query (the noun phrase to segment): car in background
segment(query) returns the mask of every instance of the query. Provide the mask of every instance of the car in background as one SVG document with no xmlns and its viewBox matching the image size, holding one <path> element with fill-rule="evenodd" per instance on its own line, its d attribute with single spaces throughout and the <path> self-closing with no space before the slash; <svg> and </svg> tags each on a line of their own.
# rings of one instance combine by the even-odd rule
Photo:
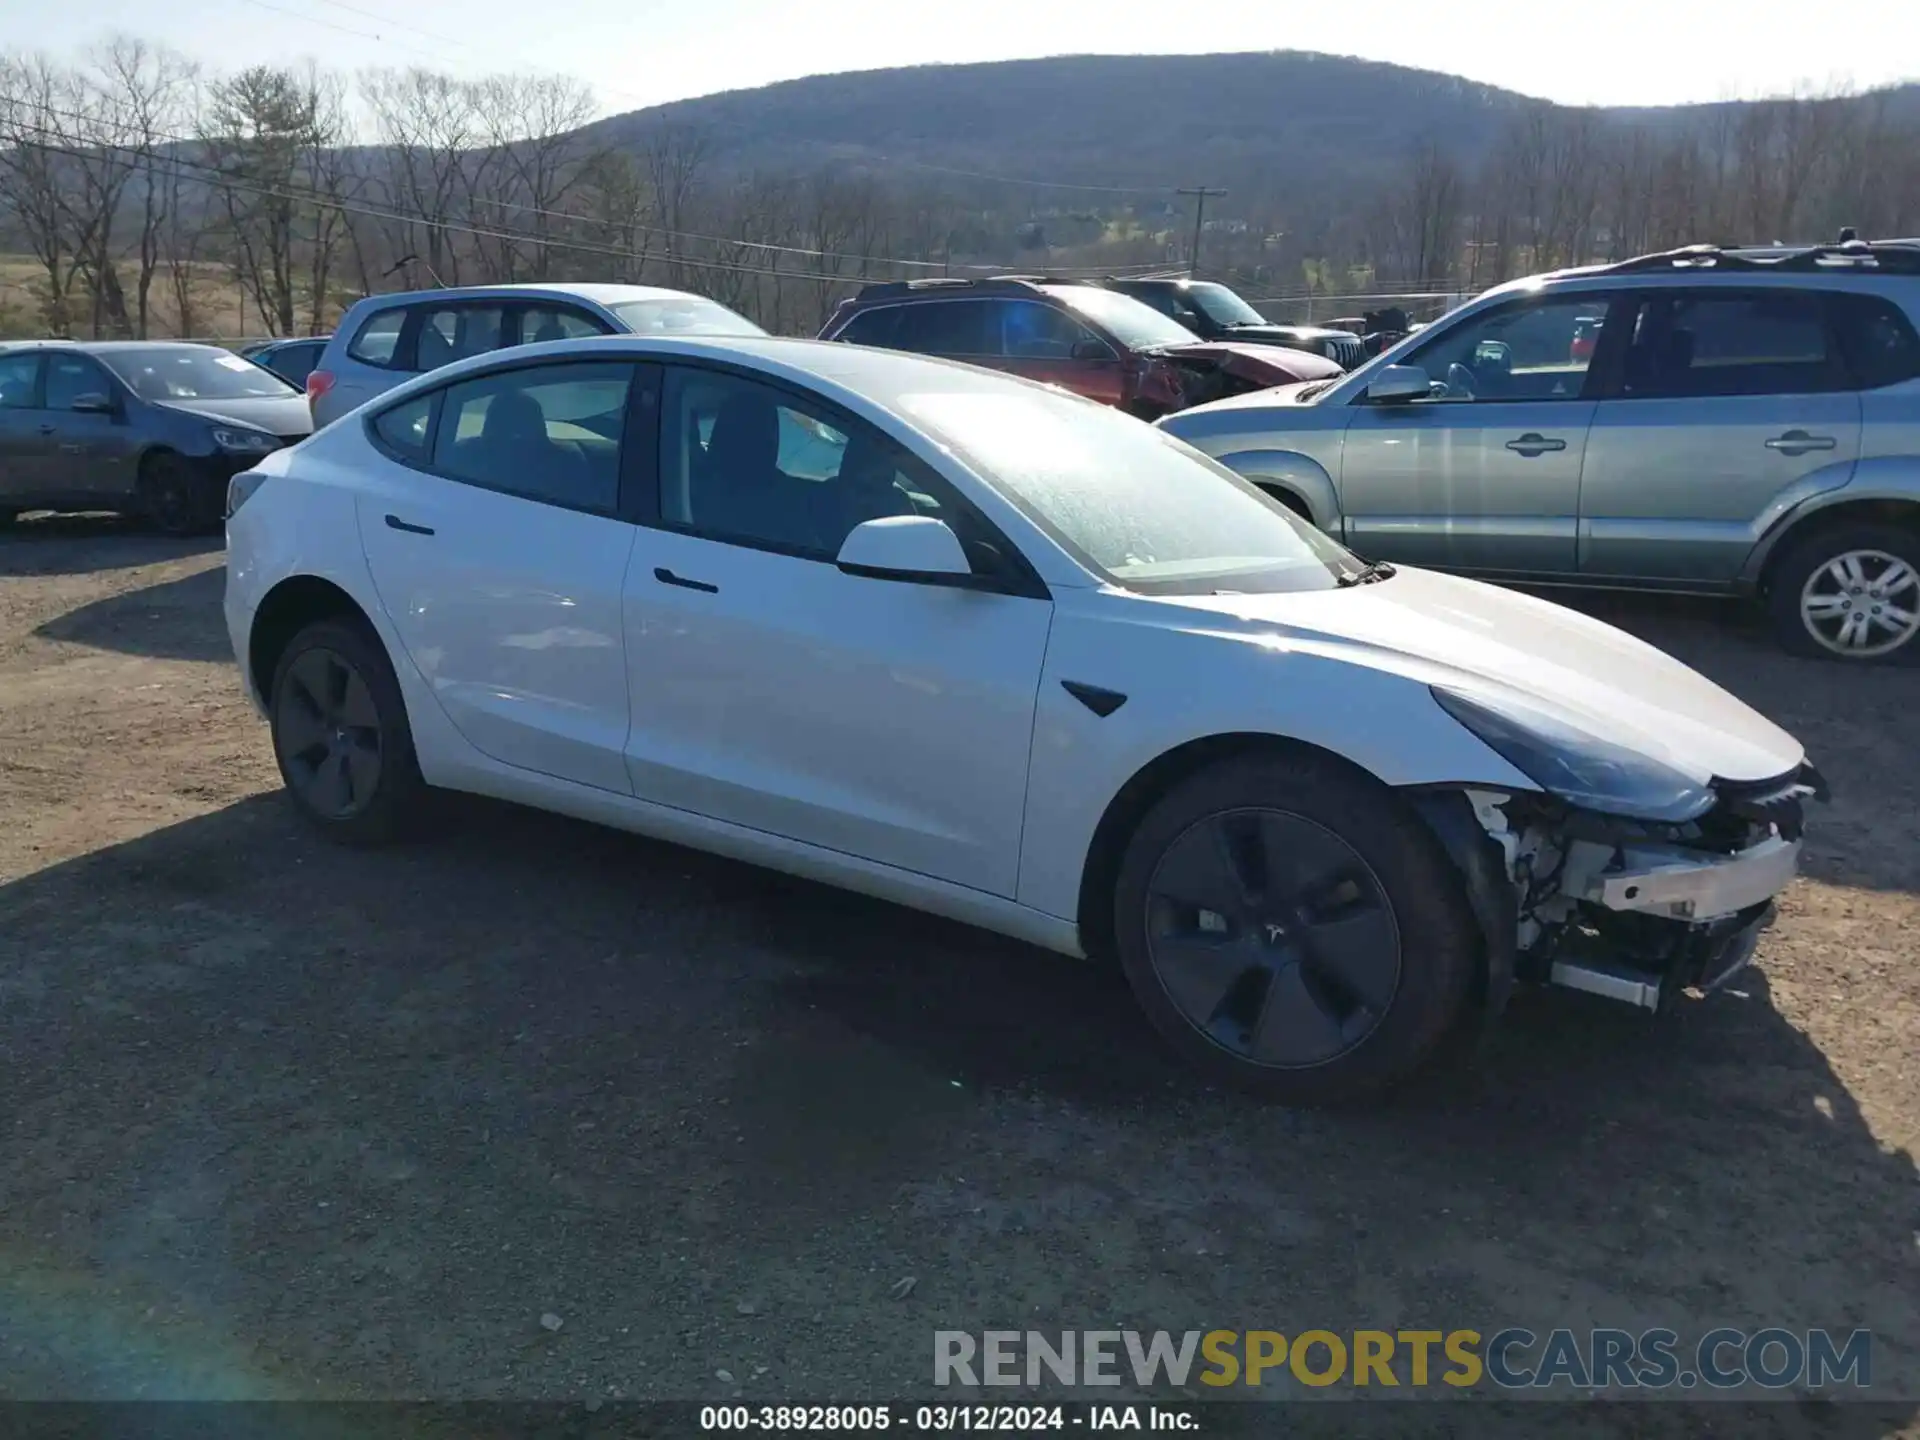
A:
<svg viewBox="0 0 1920 1440">
<path fill-rule="evenodd" d="M 1763 602 L 1779 642 L 1797 654 L 1867 663 L 1920 653 L 1920 243 L 1855 243 L 1794 249 L 1694 247 L 1516 281 L 1494 289 L 1341 379 L 1224 403 L 1168 418 L 1168 430 L 1226 464 L 1367 556 L 1519 582 L 1744 596 Z"/>
<path fill-rule="evenodd" d="M 215 346 L 180 342 L 47 342 L 14 343 L 0 349 L 0 521 L 30 510 L 111 510 L 140 516 L 166 534 L 191 534 L 219 528 L 228 480 L 264 456 L 305 439 L 313 427 L 302 393 L 255 363 Z"/>
<path fill-rule="evenodd" d="M 344 315 L 305 384 L 315 427 L 328 423 L 409 378 L 470 356 L 520 345 L 606 334 L 747 336 L 766 333 L 752 321 L 706 297 L 673 289 L 625 284 L 545 283 L 459 287 L 368 296 L 354 303 Z"/>
<path fill-rule="evenodd" d="M 257 342 L 243 346 L 237 351 L 241 356 L 271 371 L 294 386 L 304 388 L 308 376 L 317 365 L 327 342 L 328 336 L 286 338 Z"/>
<path fill-rule="evenodd" d="M 1573 986 L 1644 1006 L 1724 983 L 1746 963 L 1797 863 L 1803 799 L 1822 789 L 1797 740 L 1677 661 L 1595 619 L 1469 580 L 1366 564 L 1219 465 L 1111 408 L 982 369 L 883 350 L 790 339 L 620 337 L 473 358 L 416 381 L 232 481 L 224 612 L 242 684 L 263 713 L 292 807 L 319 832 L 346 843 L 379 843 L 420 819 L 427 786 L 478 792 L 723 853 L 1117 964 L 1168 1041 L 1209 1074 L 1293 1101 L 1349 1099 L 1401 1079 L 1501 1006 L 1516 981 Z"/>
<path fill-rule="evenodd" d="M 1209 400 L 1341 373 L 1339 364 L 1310 353 L 1239 341 L 1202 341 L 1173 319 L 1130 297 L 1083 280 L 1011 275 L 992 279 L 931 279 L 868 285 L 836 309 L 818 338 L 956 359 L 1051 384 L 1149 420 Z"/>
<path fill-rule="evenodd" d="M 1323 356 L 1350 370 L 1367 358 L 1359 335 L 1335 328 L 1287 325 L 1271 322 L 1228 286 L 1217 282 L 1178 278 L 1158 279 L 1108 278 L 1102 282 L 1106 288 L 1139 300 L 1171 318 L 1203 339 L 1222 339 L 1283 346 Z"/>
</svg>

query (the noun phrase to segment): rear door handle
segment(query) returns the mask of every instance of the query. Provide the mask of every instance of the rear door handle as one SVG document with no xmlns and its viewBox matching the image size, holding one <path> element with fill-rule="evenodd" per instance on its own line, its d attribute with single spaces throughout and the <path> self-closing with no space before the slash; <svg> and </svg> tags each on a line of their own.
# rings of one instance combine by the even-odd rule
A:
<svg viewBox="0 0 1920 1440">
<path fill-rule="evenodd" d="M 1529 457 L 1536 456 L 1543 453 L 1564 451 L 1567 447 L 1564 439 L 1545 437 L 1535 433 L 1530 432 L 1506 443 L 1506 448 Z"/>
<path fill-rule="evenodd" d="M 48 436 L 56 433 L 56 427 L 51 424 L 41 424 L 38 428 L 38 433 L 43 436 Z"/>
<path fill-rule="evenodd" d="M 679 576 L 666 567 L 656 567 L 654 571 L 655 578 L 660 582 L 705 593 L 718 593 L 719 586 L 712 584 Z"/>
<path fill-rule="evenodd" d="M 389 528 L 406 533 L 429 536 L 435 535 L 435 530 L 431 527 L 423 526 L 407 522 L 390 513 L 385 515 L 385 523 Z"/>
<path fill-rule="evenodd" d="M 1813 435 L 1803 430 L 1795 429 L 1765 441 L 1766 447 L 1789 456 L 1795 456 L 1814 451 L 1827 451 L 1835 449 L 1837 442 L 1834 437 Z"/>
</svg>

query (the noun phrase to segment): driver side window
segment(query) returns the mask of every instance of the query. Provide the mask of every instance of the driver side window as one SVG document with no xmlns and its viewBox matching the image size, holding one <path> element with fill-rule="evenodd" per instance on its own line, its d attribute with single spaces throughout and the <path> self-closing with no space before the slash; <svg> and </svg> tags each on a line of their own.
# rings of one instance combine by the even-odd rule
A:
<svg viewBox="0 0 1920 1440">
<path fill-rule="evenodd" d="M 1555 296 L 1499 307 L 1456 324 L 1411 354 L 1404 363 L 1424 369 L 1434 384 L 1433 392 L 1424 403 L 1501 402 L 1577 399 L 1582 393 L 1609 309 L 1610 296 L 1587 293 Z"/>
<path fill-rule="evenodd" d="M 83 355 L 71 354 L 65 355 L 49 355 L 46 375 L 44 408 L 51 410 L 70 410 L 75 400 L 84 395 L 112 396 L 114 386 L 98 363 Z"/>
<path fill-rule="evenodd" d="M 960 499 L 897 443 L 862 422 L 794 392 L 730 373 L 676 366 L 668 371 L 662 422 L 660 513 L 663 524 L 713 539 L 830 562 L 856 524 L 888 516 L 926 515 L 945 520 L 965 540 L 973 532 Z"/>
</svg>

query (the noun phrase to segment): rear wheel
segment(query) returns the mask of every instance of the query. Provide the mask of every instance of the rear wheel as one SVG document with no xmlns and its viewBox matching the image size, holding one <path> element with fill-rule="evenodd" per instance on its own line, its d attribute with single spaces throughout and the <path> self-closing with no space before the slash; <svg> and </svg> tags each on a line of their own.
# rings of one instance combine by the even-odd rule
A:
<svg viewBox="0 0 1920 1440">
<path fill-rule="evenodd" d="M 1434 1054 L 1461 1012 L 1481 953 L 1478 933 L 1456 878 L 1433 837 L 1380 786 L 1320 761 L 1252 757 L 1217 764 L 1176 787 L 1143 817 L 1122 860 L 1114 898 L 1117 947 L 1133 990 L 1155 1025 L 1180 1053 L 1213 1078 L 1294 1104 L 1357 1099 L 1402 1079 Z"/>
<path fill-rule="evenodd" d="M 1767 603 L 1777 638 L 1792 653 L 1870 663 L 1920 655 L 1920 536 L 1894 525 L 1865 524 L 1819 531 L 1792 545 L 1774 571 Z"/>
<path fill-rule="evenodd" d="M 142 462 L 138 477 L 138 498 L 144 519 L 163 534 L 178 536 L 200 534 L 214 528 L 219 521 L 223 498 L 216 482 L 178 454 L 162 452 L 150 455 Z"/>
<path fill-rule="evenodd" d="M 402 835 L 416 821 L 425 793 L 397 680 L 382 646 L 364 627 L 337 619 L 307 625 L 286 647 L 276 667 L 271 691 L 270 716 L 275 753 L 287 790 L 303 817 L 328 836 L 352 844 L 380 844 Z"/>
</svg>

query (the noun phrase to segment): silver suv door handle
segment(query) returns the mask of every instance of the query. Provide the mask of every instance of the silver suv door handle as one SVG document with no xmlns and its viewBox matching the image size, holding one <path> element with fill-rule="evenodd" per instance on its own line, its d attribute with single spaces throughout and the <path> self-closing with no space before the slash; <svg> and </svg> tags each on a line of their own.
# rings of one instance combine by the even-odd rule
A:
<svg viewBox="0 0 1920 1440">
<path fill-rule="evenodd" d="M 1796 456 L 1813 451 L 1825 451 L 1834 449 L 1837 443 L 1834 437 L 1812 435 L 1803 430 L 1795 429 L 1765 441 L 1766 447 L 1789 456 Z"/>
<path fill-rule="evenodd" d="M 1530 432 L 1506 443 L 1506 448 L 1532 458 L 1543 453 L 1565 451 L 1566 443 L 1563 439 L 1544 437 L 1536 433 Z"/>
</svg>

